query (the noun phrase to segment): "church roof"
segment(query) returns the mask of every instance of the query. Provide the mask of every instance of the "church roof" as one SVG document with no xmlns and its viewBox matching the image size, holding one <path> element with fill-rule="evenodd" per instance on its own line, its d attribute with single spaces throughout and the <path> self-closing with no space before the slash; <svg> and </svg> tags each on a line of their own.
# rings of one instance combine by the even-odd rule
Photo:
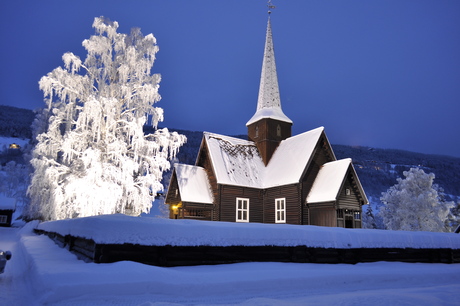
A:
<svg viewBox="0 0 460 306">
<path fill-rule="evenodd" d="M 264 168 L 264 164 L 257 148 L 254 142 L 217 134 L 204 132 L 203 140 L 207 145 L 217 181 L 220 184 L 243 186 L 258 188 L 263 180 Z"/>
<path fill-rule="evenodd" d="M 281 104 L 275 60 L 270 18 L 268 20 L 265 45 L 262 68 L 259 91 L 257 107 L 256 112 L 252 118 L 246 123 L 247 126 L 264 118 L 270 118 L 290 123 L 292 122 L 283 112 L 281 108 Z"/>
<path fill-rule="evenodd" d="M 369 204 L 366 197 L 353 166 L 350 158 L 345 159 L 339 160 L 326 163 L 321 167 L 319 172 L 307 197 L 307 203 L 316 203 L 336 201 L 339 195 L 340 189 L 341 188 L 349 170 L 352 171 L 357 183 L 358 188 L 363 197 L 365 204 Z"/>
<path fill-rule="evenodd" d="M 206 171 L 202 167 L 183 164 L 175 164 L 174 167 L 177 179 L 178 186 L 182 201 L 185 202 L 212 204 L 213 202 L 213 197 L 208 178 Z"/>
<path fill-rule="evenodd" d="M 267 188 L 284 185 L 298 183 L 305 169 L 313 155 L 316 146 L 321 136 L 325 135 L 323 126 L 318 128 L 295 136 L 282 141 L 279 145 L 267 166 L 265 166 L 257 148 L 254 142 L 207 132 L 204 133 L 204 141 L 207 145 L 218 184 L 242 186 L 257 188 Z"/>
</svg>

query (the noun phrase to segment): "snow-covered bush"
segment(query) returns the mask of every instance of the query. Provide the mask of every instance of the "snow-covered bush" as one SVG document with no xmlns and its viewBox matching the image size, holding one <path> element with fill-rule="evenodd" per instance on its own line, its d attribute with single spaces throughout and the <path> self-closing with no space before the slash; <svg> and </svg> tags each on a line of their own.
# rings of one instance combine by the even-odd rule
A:
<svg viewBox="0 0 460 306">
<path fill-rule="evenodd" d="M 37 118 L 40 122 L 35 122 L 37 141 L 31 160 L 34 172 L 28 191 L 31 198 L 29 217 L 50 220 L 105 214 L 122 213 L 137 215 L 150 210 L 155 193 L 162 189 L 161 181 L 163 172 L 170 167 L 169 159 L 173 158 L 181 145 L 185 142 L 185 137 L 167 129 L 157 129 L 157 123 L 163 121 L 163 109 L 152 105 L 160 100 L 158 92 L 160 75 L 151 73 L 158 48 L 155 37 L 151 34 L 144 36 L 139 29 L 133 29 L 129 35 L 117 33 L 118 23 L 101 17 L 95 19 L 93 25 L 97 34 L 82 42 L 88 57 L 83 61 L 71 52 L 63 55 L 64 67 L 58 67 L 40 79 L 39 85 L 44 94 L 47 107 Z M 146 136 L 142 129 L 149 117 L 155 130 Z"/>
<path fill-rule="evenodd" d="M 446 231 L 445 222 L 450 212 L 450 208 L 453 207 L 453 202 L 447 202 L 443 200 L 443 196 L 437 185 L 433 184 L 435 176 L 433 173 L 427 174 L 422 169 L 412 168 L 408 171 L 404 171 L 405 179 L 397 178 L 397 184 L 389 188 L 386 192 L 382 193 L 381 201 L 384 205 L 380 208 L 380 214 L 382 217 L 386 228 L 392 230 L 425 231 Z"/>
</svg>

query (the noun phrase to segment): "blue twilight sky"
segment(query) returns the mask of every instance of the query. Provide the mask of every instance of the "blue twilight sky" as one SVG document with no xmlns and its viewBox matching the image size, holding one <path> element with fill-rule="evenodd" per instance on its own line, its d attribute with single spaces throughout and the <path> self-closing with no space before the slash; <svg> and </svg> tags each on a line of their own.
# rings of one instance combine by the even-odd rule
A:
<svg viewBox="0 0 460 306">
<path fill-rule="evenodd" d="M 324 125 L 331 143 L 402 149 L 418 152 L 460 156 L 460 0 L 274 0 L 272 24 L 282 106 L 285 114 L 294 121 L 293 135 Z M 95 33 L 91 27 L 94 17 L 103 15 L 120 23 L 120 32 L 128 33 L 131 27 L 140 27 L 144 34 L 154 33 L 160 48 L 153 71 L 161 74 L 160 92 L 163 98 L 157 105 L 166 109 L 164 126 L 232 135 L 246 133 L 246 123 L 254 113 L 256 107 L 267 20 L 266 0 L 201 0 L 97 1 L 3 0 L 0 4 L 0 104 L 33 109 L 44 106 L 42 93 L 38 90 L 38 82 L 41 77 L 62 64 L 61 55 L 69 50 L 84 59 L 86 54 L 81 45 L 82 41 Z"/>
</svg>

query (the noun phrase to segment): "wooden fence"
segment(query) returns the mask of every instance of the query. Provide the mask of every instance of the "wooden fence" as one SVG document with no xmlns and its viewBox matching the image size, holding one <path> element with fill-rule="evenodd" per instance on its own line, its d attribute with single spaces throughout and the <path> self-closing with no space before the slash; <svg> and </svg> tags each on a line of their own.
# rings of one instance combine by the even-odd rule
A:
<svg viewBox="0 0 460 306">
<path fill-rule="evenodd" d="M 68 235 L 64 236 L 55 233 L 35 230 L 37 234 L 45 234 L 59 245 L 76 254 L 79 258 L 88 262 L 103 263 L 109 263 L 128 260 L 146 264 L 166 267 L 177 266 L 221 264 L 244 262 L 282 262 L 305 263 L 342 263 L 353 264 L 361 262 L 391 261 L 433 263 L 460 263 L 460 249 L 441 248 L 435 249 L 393 248 L 352 248 L 348 249 L 326 248 L 320 248 L 304 246 L 295 246 L 291 247 L 279 246 L 175 246 L 168 245 L 164 246 L 150 246 L 134 244 L 97 244 L 92 240 Z"/>
</svg>

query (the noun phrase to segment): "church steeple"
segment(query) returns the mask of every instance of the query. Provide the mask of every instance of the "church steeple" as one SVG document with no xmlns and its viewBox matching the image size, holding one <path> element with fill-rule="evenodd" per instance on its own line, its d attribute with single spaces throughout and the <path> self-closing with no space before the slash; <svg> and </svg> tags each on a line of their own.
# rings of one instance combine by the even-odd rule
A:
<svg viewBox="0 0 460 306">
<path fill-rule="evenodd" d="M 292 124 L 292 121 L 282 112 L 281 105 L 275 59 L 271 25 L 271 20 L 269 15 L 267 26 L 265 46 L 263 60 L 261 76 L 259 90 L 257 106 L 256 112 L 252 118 L 247 122 L 247 126 L 263 118 L 271 118 L 290 123 Z"/>
<path fill-rule="evenodd" d="M 274 152 L 281 141 L 291 136 L 292 121 L 282 112 L 280 97 L 276 67 L 270 17 L 270 11 L 269 11 L 263 60 L 258 99 L 256 112 L 253 116 L 246 124 L 248 131 L 248 138 L 255 142 L 260 152 L 266 166 Z"/>
</svg>

